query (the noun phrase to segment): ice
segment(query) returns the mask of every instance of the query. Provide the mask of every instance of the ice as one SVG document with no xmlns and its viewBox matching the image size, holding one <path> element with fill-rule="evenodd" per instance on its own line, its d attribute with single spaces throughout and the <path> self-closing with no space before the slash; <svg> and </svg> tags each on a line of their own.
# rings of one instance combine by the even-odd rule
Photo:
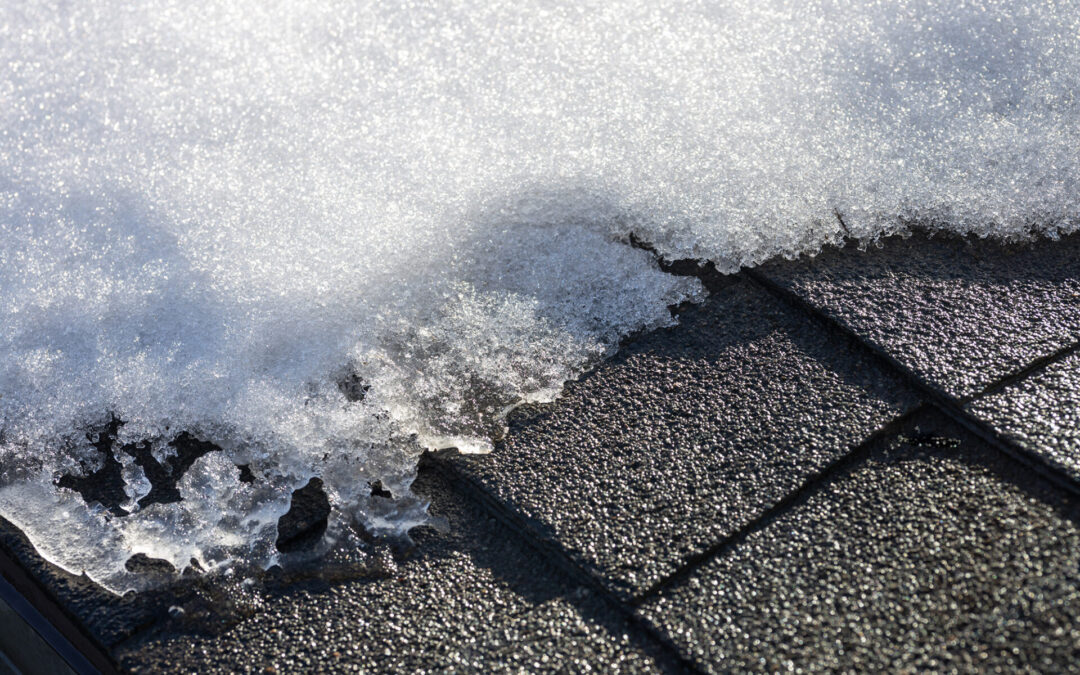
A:
<svg viewBox="0 0 1080 675">
<path fill-rule="evenodd" d="M 120 505 L 124 511 L 131 512 L 139 508 L 139 501 L 145 497 L 151 492 L 152 484 L 146 475 L 144 468 L 137 463 L 135 458 L 121 451 L 117 456 L 121 464 L 121 475 L 124 485 L 124 490 L 127 500 Z"/>
<path fill-rule="evenodd" d="M 398 535 L 425 518 L 409 488 L 423 447 L 489 450 L 508 409 L 525 400 L 549 400 L 632 332 L 670 324 L 669 305 L 702 297 L 697 281 L 662 274 L 650 254 L 629 245 L 631 233 L 668 257 L 710 259 L 727 272 L 778 255 L 809 253 L 848 234 L 866 241 L 916 225 L 1008 239 L 1073 232 L 1080 221 L 1080 9 L 1075 2 L 952 1 L 554 2 L 549 0 L 426 2 L 26 2 L 0 8 L 0 514 L 19 525 L 48 559 L 119 591 L 142 583 L 123 564 L 134 552 L 209 569 L 239 562 L 273 564 L 273 529 L 293 490 L 320 475 L 333 505 L 332 522 Z M 85 502 L 55 482 L 103 469 L 93 437 L 115 420 L 127 516 Z M 161 467 L 174 467 L 173 439 L 183 432 L 221 447 L 176 477 L 182 500 L 138 506 L 151 490 L 144 467 L 120 447 L 145 442 Z M 248 466 L 256 481 L 239 482 L 238 465 Z M 376 481 L 393 497 L 371 496 Z"/>
</svg>

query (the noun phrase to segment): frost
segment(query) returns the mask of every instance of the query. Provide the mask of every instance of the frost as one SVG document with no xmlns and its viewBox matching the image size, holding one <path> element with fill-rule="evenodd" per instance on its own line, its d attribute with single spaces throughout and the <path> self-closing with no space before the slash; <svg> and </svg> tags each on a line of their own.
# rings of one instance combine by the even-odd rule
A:
<svg viewBox="0 0 1080 675">
<path fill-rule="evenodd" d="M 409 489 L 423 447 L 489 450 L 507 410 L 524 400 L 548 400 L 631 332 L 670 324 L 669 305 L 702 297 L 697 282 L 663 274 L 649 255 L 628 245 L 632 233 L 670 258 L 709 258 L 723 270 L 813 250 L 846 234 L 869 241 L 915 224 L 1008 239 L 1073 232 L 1080 221 L 1080 10 L 1075 2 L 946 1 L 518 2 L 149 2 L 27 0 L 0 8 L 0 513 L 20 526 L 47 558 L 119 591 L 142 583 L 123 564 L 134 552 L 208 570 L 235 561 L 273 565 L 275 524 L 293 491 L 319 475 L 333 506 L 328 539 L 344 538 L 351 527 L 398 535 L 424 519 L 424 506 Z M 124 487 L 116 510 L 56 484 L 116 471 Z M 220 448 L 191 459 L 172 446 L 183 433 Z M 148 499 L 161 475 L 175 481 L 178 500 Z M 112 445 L 92 436 L 120 419 Z"/>
</svg>

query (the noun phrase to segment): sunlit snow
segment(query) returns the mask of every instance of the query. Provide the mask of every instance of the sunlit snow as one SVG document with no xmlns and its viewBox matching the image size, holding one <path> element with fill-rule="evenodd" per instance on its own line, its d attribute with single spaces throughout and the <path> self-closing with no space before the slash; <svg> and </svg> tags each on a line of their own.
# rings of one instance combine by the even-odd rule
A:
<svg viewBox="0 0 1080 675">
<path fill-rule="evenodd" d="M 276 524 L 294 490 L 320 475 L 335 509 L 331 521 L 395 534 L 425 519 L 423 505 L 408 490 L 423 447 L 487 450 L 507 408 L 523 400 L 548 400 L 631 332 L 671 324 L 669 305 L 703 296 L 697 281 L 663 274 L 649 253 L 627 245 L 631 232 L 669 258 L 710 258 L 724 271 L 840 241 L 839 213 L 852 237 L 869 240 L 914 224 L 1005 238 L 1072 232 L 1080 221 L 1080 10 L 1076 2 L 820 0 L 706 2 L 495 0 L 447 2 L 147 2 L 21 0 L 0 8 L 0 512 L 24 530 L 46 558 L 119 591 L 142 583 L 123 564 L 134 553 L 210 568 L 240 560 L 265 567 L 275 561 Z M 178 480 L 179 501 L 138 506 L 151 487 L 141 467 L 121 455 L 127 515 L 117 515 L 55 482 L 95 470 L 102 460 L 92 438 L 115 417 L 121 444 L 148 442 L 162 460 L 181 431 L 224 448 L 201 458 Z M 396 500 L 370 497 L 377 480 Z M 248 465 L 256 481 L 240 482 L 238 465 Z"/>
</svg>

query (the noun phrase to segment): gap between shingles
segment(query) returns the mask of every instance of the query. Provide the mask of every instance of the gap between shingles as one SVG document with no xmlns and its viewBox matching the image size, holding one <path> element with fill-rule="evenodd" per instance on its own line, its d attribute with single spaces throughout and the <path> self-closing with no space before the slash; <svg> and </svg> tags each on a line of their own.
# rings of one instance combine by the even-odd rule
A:
<svg viewBox="0 0 1080 675">
<path fill-rule="evenodd" d="M 691 260 L 668 261 L 649 243 L 631 236 L 630 245 L 652 253 L 663 271 L 677 275 L 697 277 L 711 292 L 722 288 L 731 277 L 742 276 L 785 304 L 801 312 L 826 331 L 841 338 L 889 372 L 899 376 L 923 400 L 919 405 L 887 423 L 860 444 L 828 466 L 757 518 L 703 552 L 692 557 L 679 569 L 635 596 L 630 603 L 639 605 L 669 586 L 688 576 L 694 569 L 731 548 L 772 518 L 778 515 L 866 451 L 870 443 L 895 429 L 931 404 L 956 423 L 989 444 L 994 449 L 1028 467 L 1057 486 L 1075 495 L 1080 495 L 1080 482 L 1061 467 L 1049 462 L 1045 458 L 1014 443 L 964 409 L 967 404 L 998 391 L 1068 357 L 1080 349 L 1080 340 L 1033 361 L 1021 368 L 995 380 L 973 395 L 957 398 L 950 396 L 916 374 L 886 351 L 865 339 L 845 325 L 809 303 L 803 298 L 755 269 L 745 268 L 737 275 L 723 275 L 713 265 Z M 836 217 L 845 235 L 850 233 L 838 211 Z"/>
<path fill-rule="evenodd" d="M 1080 496 L 1080 482 L 1061 467 L 1032 451 L 1018 445 L 1000 434 L 989 425 L 968 413 L 965 406 L 971 402 L 998 391 L 1033 374 L 1067 357 L 1080 349 L 1080 342 L 1075 342 L 1048 355 L 1034 360 L 1022 368 L 996 379 L 976 393 L 965 397 L 952 397 L 916 374 L 880 347 L 866 340 L 841 322 L 823 312 L 789 289 L 782 286 L 758 271 L 747 269 L 741 273 L 778 299 L 808 315 L 829 330 L 844 336 L 888 369 L 903 379 L 925 400 L 934 404 L 944 413 L 960 425 L 1008 456 L 1032 469 L 1058 486 Z"/>
<path fill-rule="evenodd" d="M 638 594 L 630 602 L 636 607 L 653 598 L 663 590 L 678 583 L 692 575 L 701 566 L 722 555 L 742 542 L 750 535 L 766 527 L 777 518 L 802 501 L 821 486 L 851 467 L 863 461 L 874 445 L 897 434 L 911 421 L 925 412 L 929 406 L 925 403 L 920 403 L 886 423 L 854 447 L 807 478 L 802 484 L 790 491 L 780 500 L 732 533 L 702 551 L 687 558 L 679 569 L 653 584 Z"/>
<path fill-rule="evenodd" d="M 701 669 L 672 642 L 667 634 L 657 629 L 636 611 L 634 601 L 621 598 L 604 585 L 603 581 L 593 573 L 581 567 L 562 546 L 550 538 L 539 533 L 524 516 L 490 493 L 486 488 L 458 469 L 454 463 L 444 458 L 444 452 L 430 453 L 424 455 L 422 461 L 442 472 L 450 484 L 452 490 L 471 500 L 514 533 L 525 545 L 537 551 L 550 564 L 574 583 L 585 588 L 624 618 L 656 646 L 669 659 L 686 672 L 703 673 Z M 577 605 L 578 598 L 570 595 L 564 597 L 571 604 Z"/>
</svg>

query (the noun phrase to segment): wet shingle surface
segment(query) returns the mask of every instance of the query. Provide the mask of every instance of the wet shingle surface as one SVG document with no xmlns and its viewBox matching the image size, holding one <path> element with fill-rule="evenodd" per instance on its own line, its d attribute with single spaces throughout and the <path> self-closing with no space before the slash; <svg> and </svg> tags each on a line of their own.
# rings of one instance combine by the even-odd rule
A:
<svg viewBox="0 0 1080 675">
<path fill-rule="evenodd" d="M 557 404 L 517 416 L 507 440 L 489 456 L 460 456 L 459 469 L 534 524 L 536 532 L 553 540 L 623 598 L 637 594 L 679 568 L 684 562 L 748 522 L 916 402 L 905 386 L 841 340 L 829 335 L 748 282 L 739 279 L 680 317 L 680 327 L 642 337 L 583 381 L 570 384 Z"/>
<path fill-rule="evenodd" d="M 867 459 L 823 485 L 818 491 L 648 603 L 641 610 L 666 631 L 706 669 L 719 672 L 796 669 L 859 672 L 1075 670 L 1080 650 L 1080 507 L 1018 465 L 947 424 L 934 419 L 874 449 Z"/>
<path fill-rule="evenodd" d="M 570 583 L 518 538 L 477 506 L 455 494 L 440 476 L 423 472 L 416 488 L 433 499 L 432 512 L 449 520 L 449 531 L 442 534 L 427 527 L 414 531 L 417 547 L 414 559 L 389 562 L 381 575 L 333 583 L 308 580 L 265 595 L 253 616 L 219 632 L 188 631 L 176 620 L 118 650 L 122 668 L 135 672 L 309 672 L 316 671 L 421 673 L 454 671 L 479 672 L 679 672 L 679 668 L 603 600 Z"/>
<path fill-rule="evenodd" d="M 1067 473 L 1075 480 L 1080 481 L 1080 353 L 1074 353 L 1025 378 L 970 404 L 967 408 L 973 416 L 986 422 L 998 433 L 1020 446 L 1047 459 Z"/>
<path fill-rule="evenodd" d="M 1060 240 L 1008 245 L 991 241 L 940 235 L 915 234 L 906 240 L 896 237 L 886 240 L 881 248 L 828 250 L 816 257 L 770 263 L 759 269 L 763 275 L 802 298 L 810 306 L 847 327 L 929 385 L 952 397 L 968 397 L 1001 379 L 1080 340 L 1080 234 Z"/>
</svg>

